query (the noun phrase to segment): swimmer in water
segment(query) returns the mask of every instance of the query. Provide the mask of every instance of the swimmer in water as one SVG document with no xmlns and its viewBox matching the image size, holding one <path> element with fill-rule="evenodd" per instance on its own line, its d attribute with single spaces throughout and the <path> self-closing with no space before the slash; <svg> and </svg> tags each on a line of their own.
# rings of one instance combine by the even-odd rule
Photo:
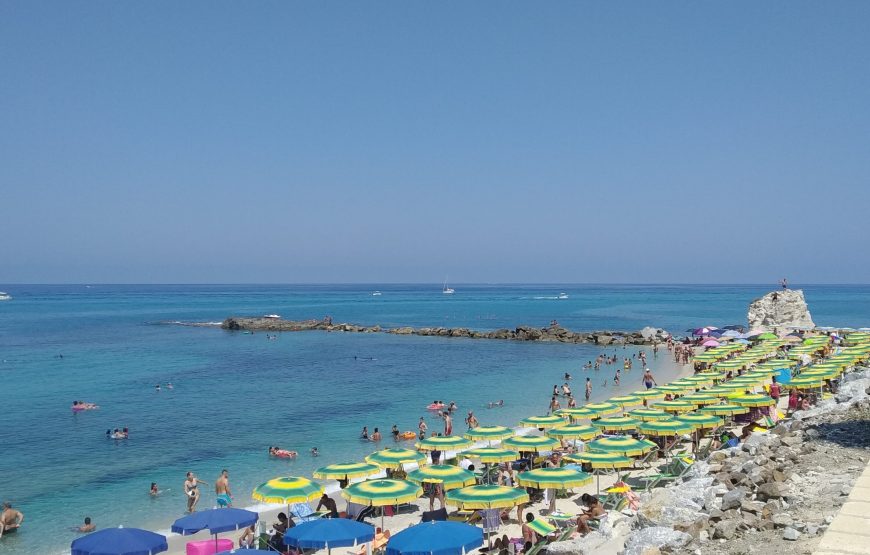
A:
<svg viewBox="0 0 870 555">
<path fill-rule="evenodd" d="M 570 373 L 566 372 L 564 378 L 567 381 L 572 379 L 572 377 Z"/>
<path fill-rule="evenodd" d="M 149 495 L 153 496 L 157 496 L 160 492 L 158 488 L 158 486 L 156 482 L 152 482 L 150 488 Z"/>
<path fill-rule="evenodd" d="M 316 447 L 314 447 L 310 450 L 311 456 L 316 457 L 319 455 L 318 448 Z"/>
<path fill-rule="evenodd" d="M 155 389 L 158 393 L 159 392 L 161 391 L 161 387 L 160 384 L 156 384 Z"/>
<path fill-rule="evenodd" d="M 368 429 L 367 431 L 367 426 L 364 426 L 362 430 L 360 438 L 363 439 L 368 440 L 369 438 Z"/>
<path fill-rule="evenodd" d="M 170 382 L 169 381 L 166 385 L 166 388 L 169 389 L 173 389 L 173 384 Z"/>
</svg>

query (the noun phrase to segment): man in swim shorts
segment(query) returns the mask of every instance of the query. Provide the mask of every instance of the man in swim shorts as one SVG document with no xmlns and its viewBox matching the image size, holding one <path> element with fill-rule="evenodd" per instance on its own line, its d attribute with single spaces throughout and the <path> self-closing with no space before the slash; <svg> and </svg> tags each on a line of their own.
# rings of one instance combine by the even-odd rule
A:
<svg viewBox="0 0 870 555">
<path fill-rule="evenodd" d="M 11 503 L 7 501 L 3 503 L 3 509 L 0 513 L 0 537 L 2 537 L 4 533 L 8 533 L 16 531 L 20 527 L 23 522 L 24 516 L 21 512 L 13 508 Z"/>
<path fill-rule="evenodd" d="M 587 402 L 590 400 L 592 391 L 592 386 L 591 381 L 589 377 L 586 378 L 585 391 L 585 398 Z"/>
<path fill-rule="evenodd" d="M 649 368 L 645 368 L 642 380 L 647 390 L 648 389 L 652 389 L 653 385 L 657 385 L 657 384 Z"/>
<path fill-rule="evenodd" d="M 426 433 L 428 429 L 428 427 L 424 420 L 424 417 L 420 417 L 420 420 L 418 424 L 419 436 L 419 440 L 425 439 Z"/>
<path fill-rule="evenodd" d="M 219 507 L 232 507 L 232 496 L 230 490 L 228 479 L 228 470 L 223 469 L 218 479 L 216 480 L 215 485 L 216 500 Z"/>
</svg>

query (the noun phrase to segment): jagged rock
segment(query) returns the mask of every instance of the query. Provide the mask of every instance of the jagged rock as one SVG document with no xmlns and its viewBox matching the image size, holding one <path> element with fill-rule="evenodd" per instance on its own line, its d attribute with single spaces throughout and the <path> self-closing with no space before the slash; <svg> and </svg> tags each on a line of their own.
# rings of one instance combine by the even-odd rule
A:
<svg viewBox="0 0 870 555">
<path fill-rule="evenodd" d="M 790 527 L 786 527 L 783 532 L 783 539 L 791 541 L 795 541 L 799 538 L 801 534 L 795 529 Z"/>
<path fill-rule="evenodd" d="M 788 328 L 813 329 L 815 325 L 812 319 L 804 297 L 803 291 L 785 289 L 771 292 L 758 299 L 754 300 L 750 305 L 747 317 L 750 329 L 761 329 L 766 331 L 781 330 Z"/>
<path fill-rule="evenodd" d="M 746 490 L 742 487 L 738 487 L 724 494 L 721 501 L 721 510 L 725 511 L 725 510 L 738 508 L 741 506 L 741 502 L 744 498 L 746 494 Z"/>
<path fill-rule="evenodd" d="M 786 497 L 789 493 L 789 488 L 785 483 L 779 482 L 768 482 L 758 487 L 757 494 L 764 499 L 776 499 Z"/>
<path fill-rule="evenodd" d="M 725 540 L 731 539 L 735 536 L 739 522 L 732 520 L 722 520 L 716 524 L 713 535 L 714 539 L 716 538 L 727 539 Z"/>
<path fill-rule="evenodd" d="M 771 520 L 776 527 L 788 527 L 793 525 L 793 519 L 789 513 L 782 512 L 773 515 Z"/>
</svg>

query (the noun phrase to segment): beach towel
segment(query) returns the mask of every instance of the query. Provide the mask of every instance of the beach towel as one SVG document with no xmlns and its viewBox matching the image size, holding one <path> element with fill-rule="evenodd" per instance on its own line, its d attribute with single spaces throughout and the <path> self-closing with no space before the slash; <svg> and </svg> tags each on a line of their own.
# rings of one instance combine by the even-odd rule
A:
<svg viewBox="0 0 870 555">
<path fill-rule="evenodd" d="M 498 531 L 501 524 L 500 515 L 500 511 L 497 509 L 483 509 L 481 511 L 483 518 L 483 527 L 484 533 L 490 533 Z"/>
<path fill-rule="evenodd" d="M 290 506 L 291 517 L 298 522 L 305 522 L 318 519 L 321 516 L 313 510 L 308 503 L 296 503 Z"/>
</svg>

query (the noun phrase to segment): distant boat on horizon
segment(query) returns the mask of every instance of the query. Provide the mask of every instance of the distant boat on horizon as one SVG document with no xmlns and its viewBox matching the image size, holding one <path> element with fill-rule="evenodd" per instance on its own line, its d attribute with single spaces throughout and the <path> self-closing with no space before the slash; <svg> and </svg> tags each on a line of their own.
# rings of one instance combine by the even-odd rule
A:
<svg viewBox="0 0 870 555">
<path fill-rule="evenodd" d="M 560 299 L 568 299 L 569 297 L 567 293 L 561 292 L 558 296 L 557 298 Z"/>
<path fill-rule="evenodd" d="M 455 290 L 449 287 L 447 278 L 446 277 L 443 286 L 442 293 L 446 295 L 454 294 Z"/>
<path fill-rule="evenodd" d="M 12 299 L 12 296 L 8 294 L 5 292 L 0 291 L 0 301 L 7 301 Z"/>
<path fill-rule="evenodd" d="M 276 314 L 268 314 L 263 316 L 264 318 L 273 319 L 280 319 L 280 315 Z"/>
<path fill-rule="evenodd" d="M 370 295 L 375 296 L 380 296 L 382 295 L 381 291 L 375 291 Z"/>
</svg>

